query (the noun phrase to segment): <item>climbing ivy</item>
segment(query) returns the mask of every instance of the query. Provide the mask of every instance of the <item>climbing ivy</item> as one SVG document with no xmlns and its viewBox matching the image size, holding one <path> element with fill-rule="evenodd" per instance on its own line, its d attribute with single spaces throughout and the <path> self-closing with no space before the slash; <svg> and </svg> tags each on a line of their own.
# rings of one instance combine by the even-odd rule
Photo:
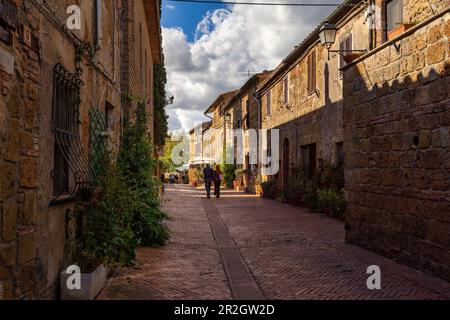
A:
<svg viewBox="0 0 450 320">
<path fill-rule="evenodd" d="M 167 82 L 166 70 L 164 64 L 159 65 L 154 65 L 154 106 L 155 140 L 155 146 L 164 146 L 168 133 L 168 119 L 166 111 L 166 106 L 167 102 L 165 86 Z"/>
<path fill-rule="evenodd" d="M 156 246 L 163 245 L 169 238 L 169 231 L 163 222 L 169 217 L 161 210 L 159 196 L 159 182 L 154 176 L 156 162 L 153 156 L 153 149 L 147 135 L 147 115 L 145 109 L 145 101 L 138 101 L 134 116 L 135 122 L 126 124 L 118 157 L 118 165 L 127 184 L 137 195 L 137 201 L 133 207 L 137 209 L 133 211 L 131 227 L 141 245 L 150 246 Z"/>
</svg>

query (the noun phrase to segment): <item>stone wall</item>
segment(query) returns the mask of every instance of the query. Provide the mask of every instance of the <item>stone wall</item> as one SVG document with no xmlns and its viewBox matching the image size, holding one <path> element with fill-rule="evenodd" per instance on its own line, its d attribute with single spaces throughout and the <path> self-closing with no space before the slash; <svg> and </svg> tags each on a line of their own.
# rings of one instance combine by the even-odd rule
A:
<svg viewBox="0 0 450 320">
<path fill-rule="evenodd" d="M 42 298 L 58 298 L 59 272 L 73 262 L 71 249 L 74 239 L 73 202 L 49 207 L 49 203 L 53 198 L 53 182 L 52 177 L 54 145 L 52 125 L 53 71 L 56 64 L 60 63 L 71 72 L 75 72 L 75 53 L 80 41 L 94 43 L 93 2 L 65 1 L 46 1 L 54 13 L 50 14 L 47 7 L 30 1 L 3 0 L 0 12 L 0 160 L 0 285 L 5 299 Z M 80 137 L 85 155 L 89 154 L 89 112 L 92 107 L 97 107 L 104 112 L 108 102 L 110 119 L 110 144 L 114 152 L 118 147 L 121 129 L 120 46 L 120 2 L 102 1 L 102 25 L 104 36 L 92 60 L 84 53 L 81 63 L 83 85 L 81 89 L 80 122 Z M 82 29 L 74 31 L 75 38 L 58 27 L 58 21 L 65 21 L 67 17 L 66 7 L 78 3 L 81 7 Z"/>
<path fill-rule="evenodd" d="M 39 152 L 39 126 L 38 119 L 39 113 L 37 101 L 38 81 L 40 73 L 39 58 L 39 49 L 36 45 L 36 39 L 32 37 L 32 42 L 26 42 L 23 36 L 24 26 L 16 6 L 10 1 L 5 1 L 2 5 L 0 16 L 2 21 L 3 36 L 0 43 L 0 73 L 1 77 L 0 108 L 0 204 L 1 208 L 0 253 L 0 283 L 3 288 L 3 299 L 10 299 L 18 296 L 25 297 L 30 295 L 36 283 L 35 271 L 36 267 L 37 209 L 37 189 L 38 185 L 37 172 Z"/>
<path fill-rule="evenodd" d="M 154 108 L 153 93 L 153 66 L 152 49 L 150 43 L 145 13 L 143 0 L 121 0 L 123 12 L 122 19 L 124 23 L 122 37 L 122 48 L 121 52 L 122 56 L 122 92 L 144 99 L 146 101 L 148 118 L 149 131 L 150 137 L 153 137 L 154 130 L 153 117 Z"/>
<path fill-rule="evenodd" d="M 422 27 L 418 26 L 407 34 L 384 45 L 345 70 L 344 81 L 344 110 L 346 169 L 346 194 L 348 202 L 346 217 L 347 241 L 364 247 L 450 280 L 450 97 L 450 12 Z"/>
<path fill-rule="evenodd" d="M 339 55 L 332 54 L 328 60 L 328 51 L 317 41 L 301 54 L 295 63 L 289 66 L 290 70 L 287 74 L 289 81 L 289 104 L 283 104 L 283 77 L 279 77 L 268 89 L 260 90 L 261 98 L 262 129 L 280 129 L 280 160 L 282 153 L 282 147 L 285 141 L 289 141 L 289 164 L 290 170 L 296 166 L 302 165 L 300 147 L 315 143 L 317 147 L 317 161 L 322 160 L 328 163 L 336 163 L 336 144 L 344 141 L 343 132 L 343 104 L 342 99 L 343 85 L 342 76 L 339 70 Z M 340 29 L 337 34 L 336 43 L 331 49 L 336 50 L 339 45 L 339 40 L 352 33 L 353 35 L 354 48 L 367 48 L 367 36 L 362 13 L 357 13 L 352 19 L 339 25 Z M 316 90 L 308 93 L 308 70 L 307 57 L 314 51 L 316 55 Z M 271 99 L 271 113 L 267 115 L 267 97 L 269 90 Z M 281 184 L 281 179 L 276 180 Z"/>
<path fill-rule="evenodd" d="M 312 144 L 316 144 L 317 167 L 320 161 L 327 163 L 337 164 L 337 157 L 338 145 L 344 141 L 343 126 L 343 78 L 340 69 L 340 55 L 333 53 L 329 55 L 327 49 L 319 42 L 319 33 L 312 33 L 309 47 L 303 48 L 301 52 L 296 53 L 297 59 L 288 66 L 289 88 L 289 105 L 283 105 L 283 77 L 279 76 L 272 85 L 268 85 L 264 90 L 259 89 L 261 93 L 262 129 L 280 129 L 280 158 L 282 162 L 282 148 L 285 141 L 289 141 L 289 168 L 303 165 L 301 157 L 301 147 Z M 351 35 L 352 41 L 352 49 L 369 49 L 369 33 L 364 14 L 364 8 L 358 8 L 349 10 L 334 18 L 337 29 L 336 40 L 330 49 L 339 50 L 340 42 Z M 314 52 L 316 56 L 316 82 L 315 91 L 308 92 L 308 55 Z M 271 114 L 267 116 L 267 94 L 270 88 L 271 98 Z M 281 184 L 281 179 L 276 179 Z M 281 171 L 283 166 L 279 166 Z"/>
</svg>

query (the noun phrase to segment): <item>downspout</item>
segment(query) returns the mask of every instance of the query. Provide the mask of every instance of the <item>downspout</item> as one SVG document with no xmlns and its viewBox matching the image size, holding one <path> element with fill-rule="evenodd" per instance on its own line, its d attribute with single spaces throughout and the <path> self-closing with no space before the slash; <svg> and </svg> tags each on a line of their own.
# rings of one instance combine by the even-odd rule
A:
<svg viewBox="0 0 450 320">
<path fill-rule="evenodd" d="M 373 20 L 376 19 L 376 15 L 374 11 L 374 0 L 369 0 L 369 7 L 371 11 L 370 14 L 370 22 L 368 35 L 369 51 L 373 49 L 373 38 L 374 28 L 376 25 L 376 21 Z"/>
</svg>

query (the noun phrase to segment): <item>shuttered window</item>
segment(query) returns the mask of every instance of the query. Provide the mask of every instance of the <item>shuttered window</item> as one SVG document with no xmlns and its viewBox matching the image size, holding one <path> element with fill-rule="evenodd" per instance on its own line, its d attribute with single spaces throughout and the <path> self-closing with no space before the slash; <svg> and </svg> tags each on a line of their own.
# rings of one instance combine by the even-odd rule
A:
<svg viewBox="0 0 450 320">
<path fill-rule="evenodd" d="M 316 91 L 316 53 L 314 49 L 308 57 L 308 93 L 310 94 Z"/>
<path fill-rule="evenodd" d="M 346 65 L 346 63 L 343 57 L 353 49 L 352 40 L 352 34 L 350 34 L 347 36 L 340 42 L 339 49 L 343 54 L 340 55 L 340 62 L 339 67 L 342 68 Z"/>
</svg>

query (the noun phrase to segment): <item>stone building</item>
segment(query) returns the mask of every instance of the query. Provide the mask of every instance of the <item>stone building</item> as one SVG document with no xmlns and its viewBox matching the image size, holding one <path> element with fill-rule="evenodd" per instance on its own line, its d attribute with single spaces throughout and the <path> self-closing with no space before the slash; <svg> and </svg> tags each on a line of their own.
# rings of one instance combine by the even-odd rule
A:
<svg viewBox="0 0 450 320">
<path fill-rule="evenodd" d="M 118 150 L 125 106 L 122 98 L 125 93 L 135 95 L 146 99 L 152 125 L 152 66 L 161 61 L 161 48 L 158 3 L 154 1 L 127 0 L 95 1 L 77 1 L 81 20 L 80 29 L 69 30 L 65 23 L 75 11 L 72 1 L 58 0 L 39 1 L 3 0 L 0 4 L 0 72 L 1 76 L 0 123 L 0 289 L 4 299 L 51 298 L 58 297 L 59 273 L 72 262 L 73 246 L 80 235 L 82 219 L 75 209 L 75 202 L 86 200 L 95 187 L 95 175 L 100 154 L 105 149 Z"/>
<path fill-rule="evenodd" d="M 227 129 L 230 129 L 225 120 L 225 107 L 228 103 L 235 95 L 237 92 L 237 90 L 232 91 L 220 94 L 212 104 L 208 108 L 205 112 L 205 116 L 212 118 L 211 123 L 210 138 L 209 147 L 210 145 L 209 156 L 212 158 L 216 159 L 216 163 L 222 163 L 223 157 L 225 138 L 227 134 Z"/>
<path fill-rule="evenodd" d="M 258 88 L 261 103 L 262 129 L 280 129 L 280 173 L 274 178 L 281 187 L 287 187 L 292 167 L 301 166 L 311 177 L 321 160 L 345 166 L 346 190 L 348 209 L 346 216 L 347 241 L 373 250 L 449 280 L 450 257 L 449 182 L 449 91 L 449 2 L 440 0 L 426 1 L 412 1 L 402 0 L 362 2 L 352 0 L 344 2 L 355 6 L 341 6 L 325 20 L 337 27 L 336 40 L 329 51 L 319 42 L 320 26 L 309 35 L 277 68 Z M 346 50 L 365 50 L 348 54 Z"/>
<path fill-rule="evenodd" d="M 403 13 L 400 17 L 400 32 L 395 33 L 387 27 L 387 31 L 375 48 L 350 64 L 344 67 L 344 110 L 346 166 L 345 170 L 348 207 L 346 215 L 346 233 L 348 242 L 362 246 L 446 279 L 450 280 L 450 72 L 450 1 L 400 1 Z"/>
<path fill-rule="evenodd" d="M 283 188 L 287 187 L 292 169 L 300 166 L 309 177 L 313 176 L 320 162 L 339 165 L 343 165 L 343 144 L 344 140 L 343 129 L 343 85 L 341 67 L 346 63 L 340 55 L 333 54 L 329 57 L 327 51 L 319 40 L 320 25 L 283 60 L 277 68 L 258 86 L 257 91 L 260 100 L 261 110 L 261 127 L 268 130 L 275 129 L 279 130 L 279 148 L 280 170 L 277 175 L 269 177 L 263 177 L 264 180 L 273 179 Z M 362 6 L 349 7 L 343 5 L 325 20 L 336 25 L 338 29 L 336 39 L 335 49 L 342 48 L 350 49 L 354 48 L 369 49 L 368 38 L 368 28 L 364 13 L 366 8 Z M 361 1 L 350 1 L 346 4 L 356 4 Z M 276 152 L 268 147 L 265 152 Z"/>
<path fill-rule="evenodd" d="M 192 184 L 203 183 L 202 179 L 200 179 L 199 174 L 205 165 L 208 164 L 212 165 L 215 163 L 214 159 L 211 155 L 211 143 L 214 138 L 211 132 L 213 121 L 208 121 L 202 123 L 198 125 L 189 132 L 189 182 Z"/>
<path fill-rule="evenodd" d="M 264 72 L 253 75 L 244 83 L 244 85 L 231 96 L 223 108 L 223 118 L 229 113 L 229 119 L 228 128 L 234 130 L 234 134 L 228 138 L 228 145 L 234 147 L 234 156 L 238 169 L 244 171 L 243 182 L 245 190 L 251 193 L 255 192 L 254 180 L 258 173 L 258 134 L 261 127 L 261 118 L 259 102 L 256 92 L 257 86 L 270 75 L 271 71 L 264 71 Z"/>
</svg>

